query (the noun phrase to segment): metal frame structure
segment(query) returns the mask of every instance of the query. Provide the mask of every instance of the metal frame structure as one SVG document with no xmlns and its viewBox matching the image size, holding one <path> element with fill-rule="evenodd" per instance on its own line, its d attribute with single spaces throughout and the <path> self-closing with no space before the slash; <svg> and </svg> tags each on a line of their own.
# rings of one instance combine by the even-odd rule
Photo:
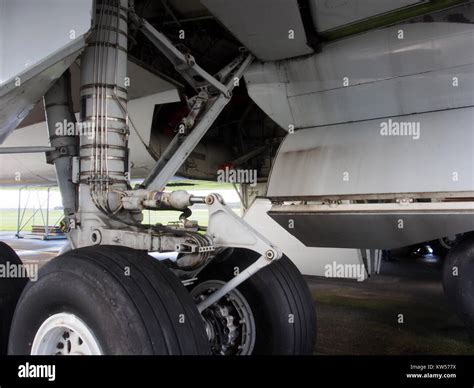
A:
<svg viewBox="0 0 474 388">
<path fill-rule="evenodd" d="M 42 203 L 37 194 L 38 203 L 38 207 L 29 218 L 25 222 L 24 220 L 31 192 L 28 192 L 28 197 L 25 205 L 22 210 L 22 191 L 28 188 L 26 187 L 20 187 L 18 197 L 17 220 L 17 226 L 15 236 L 17 238 L 41 238 L 42 240 L 63 239 L 67 237 L 64 235 L 51 235 L 49 222 L 50 220 L 50 193 L 51 187 L 47 186 L 47 199 Z M 33 219 L 38 212 L 40 213 L 43 222 L 44 232 L 42 235 L 31 233 L 25 235 L 21 235 L 22 231 L 29 222 L 29 221 Z M 53 227 L 59 223 L 62 217 L 56 221 Z M 43 213 L 43 205 L 45 205 L 45 213 Z"/>
</svg>

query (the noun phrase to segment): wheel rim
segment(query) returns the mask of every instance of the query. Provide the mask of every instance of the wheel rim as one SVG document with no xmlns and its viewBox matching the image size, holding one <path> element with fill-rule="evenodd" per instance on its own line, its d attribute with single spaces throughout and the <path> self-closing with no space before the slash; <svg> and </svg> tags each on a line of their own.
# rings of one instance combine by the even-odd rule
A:
<svg viewBox="0 0 474 388">
<path fill-rule="evenodd" d="M 38 330 L 33 341 L 31 355 L 103 355 L 100 345 L 95 336 L 88 326 L 78 317 L 69 313 L 58 313 L 45 320 Z"/>
<path fill-rule="evenodd" d="M 252 354 L 255 344 L 255 338 L 256 334 L 255 325 L 255 320 L 249 304 L 244 296 L 236 288 L 201 313 L 205 322 L 206 330 L 211 346 L 213 354 L 218 355 L 248 355 Z M 190 292 L 196 302 L 199 303 L 206 299 L 209 295 L 222 287 L 226 283 L 216 280 L 210 280 L 200 284 Z"/>
</svg>

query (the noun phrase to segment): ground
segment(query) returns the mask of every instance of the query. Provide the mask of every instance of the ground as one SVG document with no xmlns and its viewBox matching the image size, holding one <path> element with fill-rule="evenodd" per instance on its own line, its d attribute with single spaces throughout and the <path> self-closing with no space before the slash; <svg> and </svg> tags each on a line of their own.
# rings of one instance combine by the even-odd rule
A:
<svg viewBox="0 0 474 388">
<path fill-rule="evenodd" d="M 430 263 L 419 259 L 407 258 L 392 262 L 383 262 L 382 267 L 384 274 L 372 278 L 365 282 L 359 283 L 354 281 L 314 278 L 307 279 L 316 304 L 318 316 L 318 337 L 315 354 L 354 355 L 474 355 L 474 334 L 469 332 L 450 307 L 444 295 L 441 283 L 441 268 L 438 262 Z M 401 313 L 404 323 L 398 323 Z"/>
<path fill-rule="evenodd" d="M 384 262 L 382 268 L 383 274 L 372 278 L 365 282 L 360 282 L 338 279 L 306 278 L 315 301 L 318 315 L 318 338 L 314 354 L 329 355 L 439 355 L 474 354 L 474 338 L 450 308 L 442 290 L 441 280 L 441 269 L 439 261 L 408 258 L 403 258 L 392 262 Z M 12 232 L 1 232 L 0 239 L 11 245 L 25 262 L 43 264 L 56 255 L 64 241 L 45 241 L 30 239 L 15 239 Z M 399 323 L 402 313 L 403 323 Z"/>
</svg>

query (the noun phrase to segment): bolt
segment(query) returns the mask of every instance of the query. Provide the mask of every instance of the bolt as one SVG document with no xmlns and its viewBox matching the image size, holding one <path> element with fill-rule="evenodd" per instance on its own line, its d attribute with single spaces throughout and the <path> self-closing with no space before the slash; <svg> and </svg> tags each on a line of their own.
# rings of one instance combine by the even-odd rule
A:
<svg viewBox="0 0 474 388">
<path fill-rule="evenodd" d="M 265 255 L 268 260 L 272 260 L 275 256 L 275 254 L 273 250 L 269 250 L 265 252 Z"/>
</svg>

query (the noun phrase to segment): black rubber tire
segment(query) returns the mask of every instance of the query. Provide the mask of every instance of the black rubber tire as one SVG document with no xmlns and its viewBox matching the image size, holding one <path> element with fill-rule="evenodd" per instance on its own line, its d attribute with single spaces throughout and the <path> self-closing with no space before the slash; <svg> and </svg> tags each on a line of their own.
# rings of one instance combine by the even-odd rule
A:
<svg viewBox="0 0 474 388">
<path fill-rule="evenodd" d="M 414 246 L 408 246 L 406 247 L 402 247 L 390 250 L 392 259 L 399 258 L 405 258 L 410 257 L 412 250 L 413 252 Z"/>
<path fill-rule="evenodd" d="M 1 278 L 0 281 L 0 355 L 5 355 L 7 352 L 8 342 L 10 327 L 15 308 L 22 291 L 28 282 L 28 278 Z M 0 242 L 0 265 L 5 265 L 9 262 L 16 265 L 22 265 L 22 262 L 13 249 L 3 242 Z"/>
<path fill-rule="evenodd" d="M 442 242 L 442 238 L 435 240 L 429 242 L 429 244 L 437 256 L 444 260 L 445 259 L 452 248 L 457 245 L 458 242 L 462 240 L 463 236 L 462 234 L 457 234 L 454 242 L 452 242 L 450 247 L 446 247 Z"/>
<path fill-rule="evenodd" d="M 446 296 L 456 312 L 470 329 L 474 330 L 474 233 L 469 233 L 464 236 L 449 252 L 446 258 L 443 271 L 443 286 Z M 452 273 L 457 269 L 457 277 Z"/>
<path fill-rule="evenodd" d="M 9 354 L 20 355 L 30 354 L 33 340 L 38 328 L 49 316 L 61 312 L 66 312 L 76 315 L 84 321 L 95 335 L 104 354 L 111 355 L 195 355 L 210 354 L 209 344 L 202 319 L 195 304 L 186 289 L 170 270 L 144 252 L 124 247 L 108 246 L 82 248 L 68 252 L 45 265 L 40 272 L 38 281 L 28 285 L 21 296 L 14 315 L 9 342 Z"/>
<path fill-rule="evenodd" d="M 442 259 L 445 259 L 451 249 L 448 249 L 441 244 L 439 240 L 434 240 L 429 242 L 430 247 L 432 248 L 435 255 Z"/>
<path fill-rule="evenodd" d="M 316 337 L 316 315 L 314 303 L 308 287 L 303 277 L 296 267 L 287 257 L 283 258 L 262 269 L 236 288 L 243 294 L 249 304 L 255 319 L 256 329 L 256 340 L 253 355 L 308 355 L 313 353 Z M 235 249 L 232 255 L 224 261 L 216 260 L 206 267 L 198 276 L 198 282 L 193 287 L 207 280 L 214 280 L 229 281 L 234 275 L 235 267 L 242 271 L 257 259 L 258 255 L 253 252 L 242 249 Z M 290 314 L 293 319 L 290 324 Z"/>
</svg>

